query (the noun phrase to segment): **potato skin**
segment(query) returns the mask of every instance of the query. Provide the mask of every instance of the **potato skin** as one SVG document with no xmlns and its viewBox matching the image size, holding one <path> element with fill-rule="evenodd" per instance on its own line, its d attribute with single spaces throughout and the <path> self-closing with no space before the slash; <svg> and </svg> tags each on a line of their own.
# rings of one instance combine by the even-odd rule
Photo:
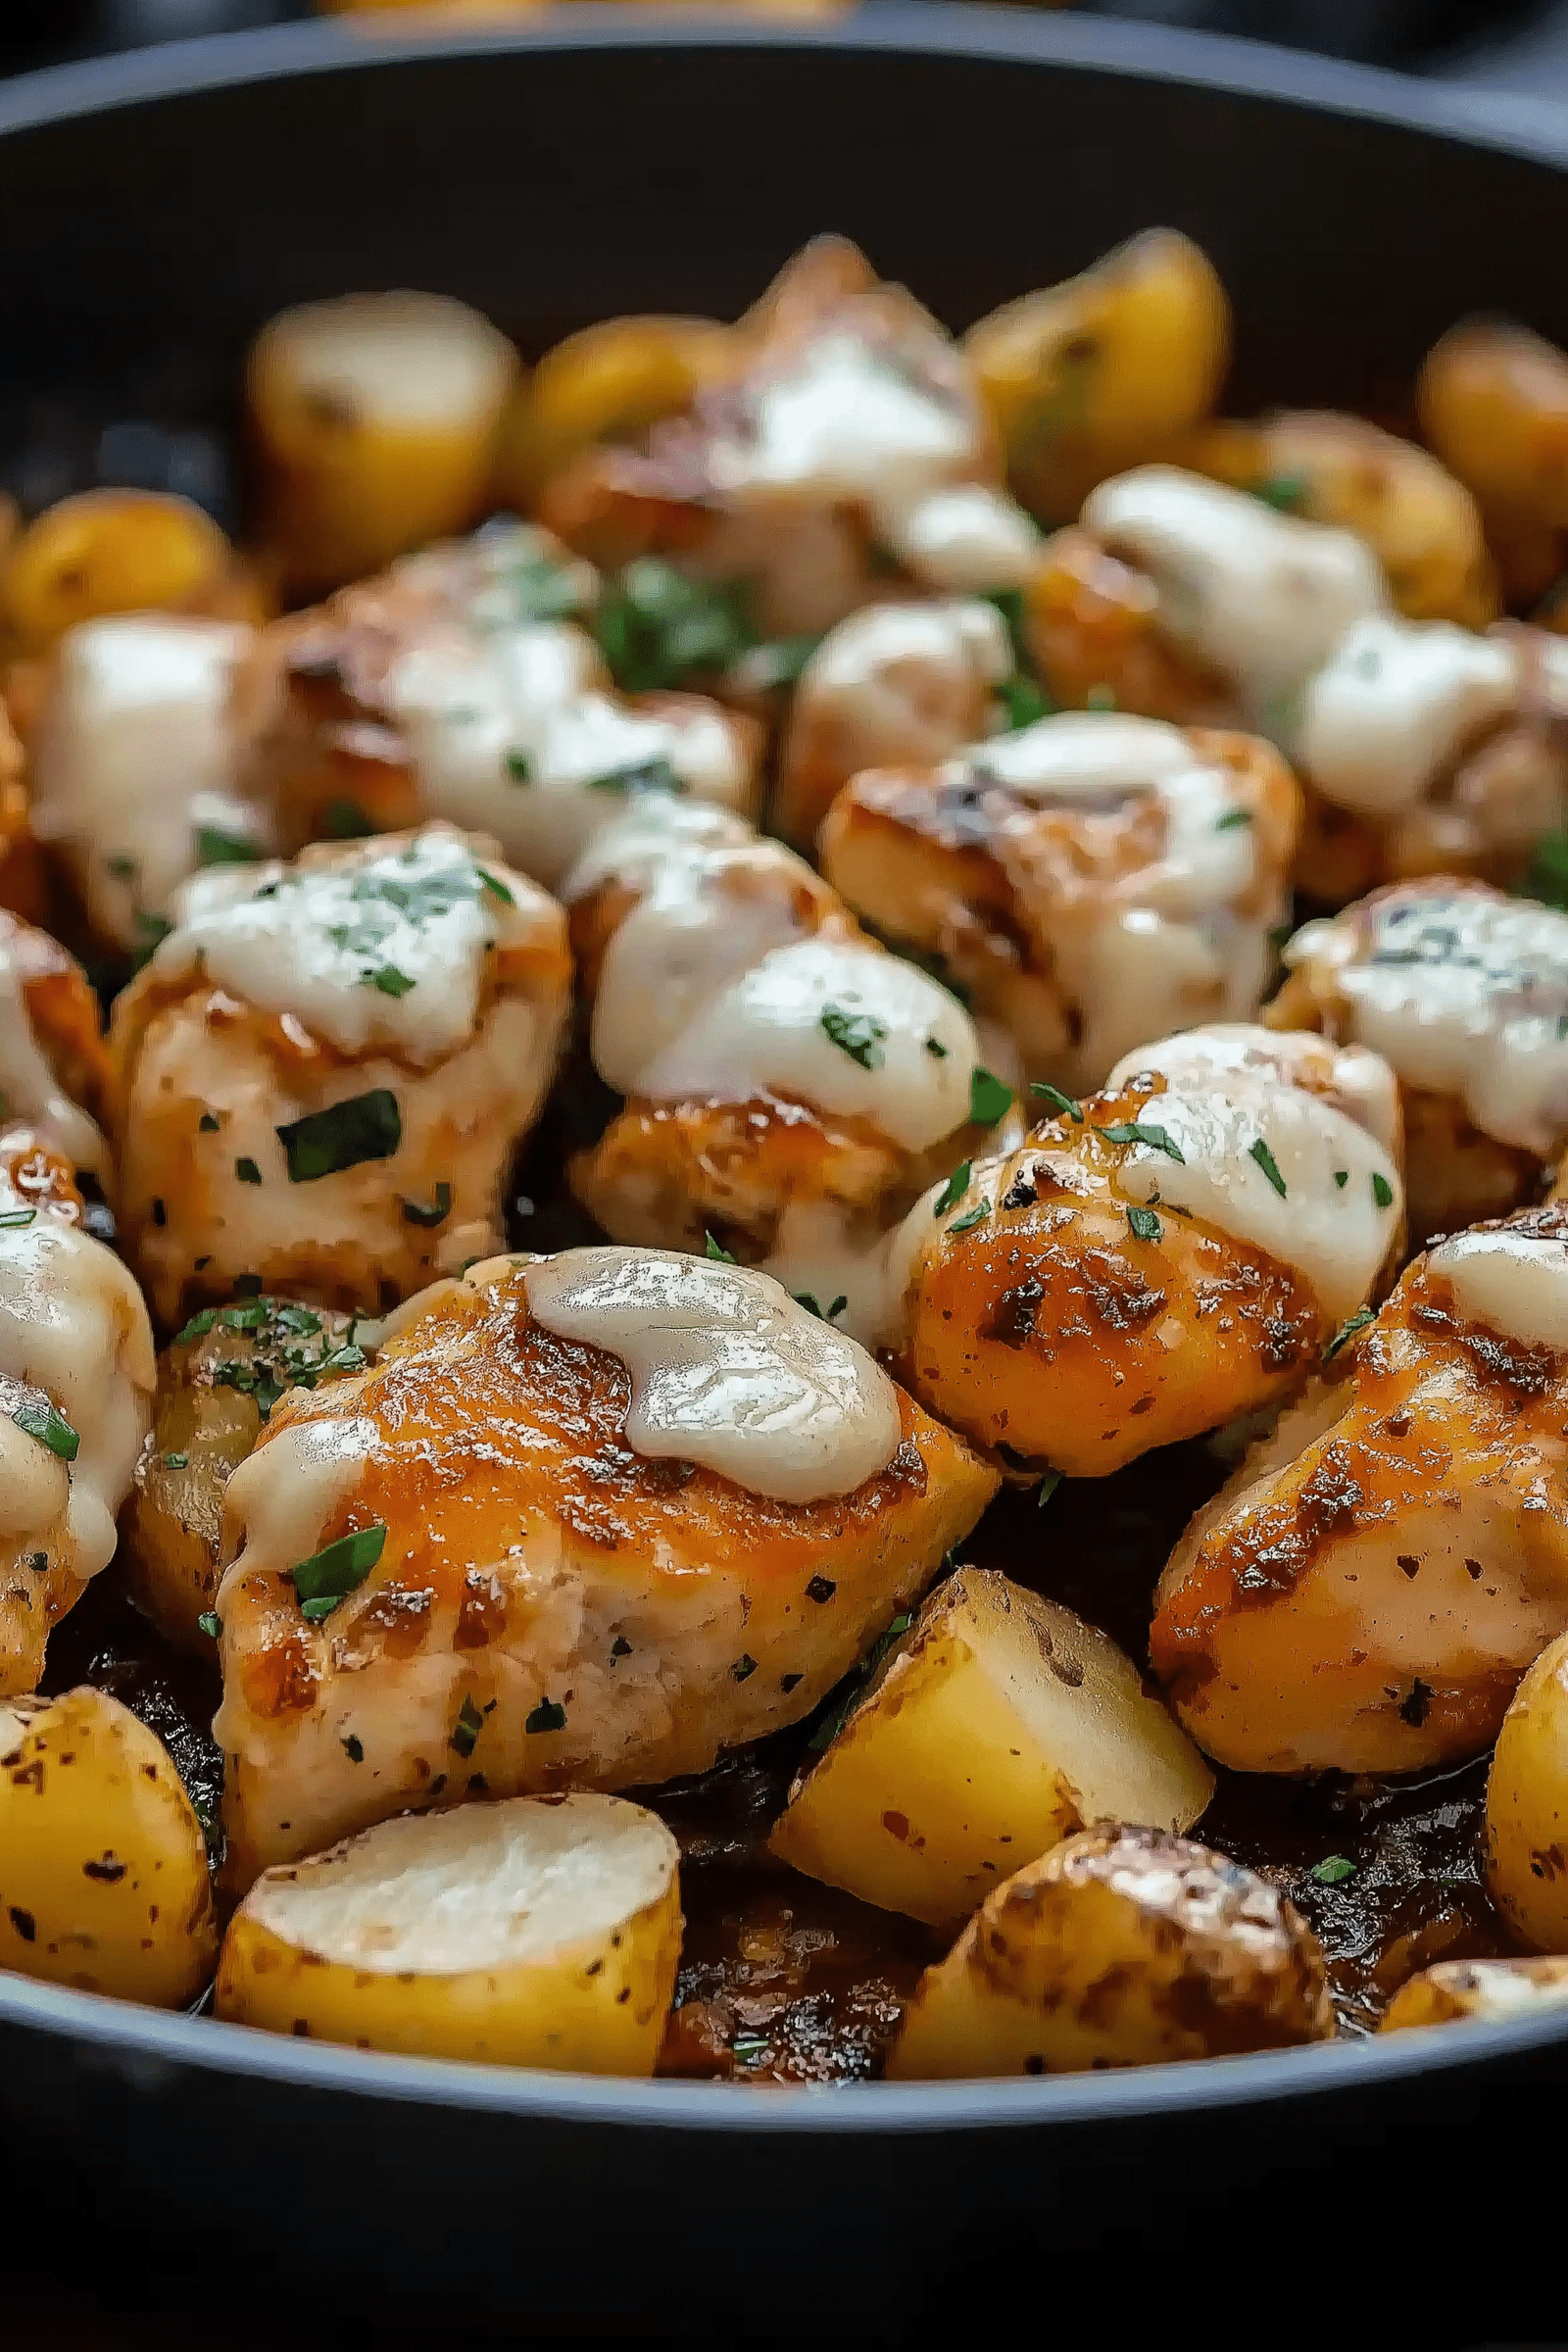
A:
<svg viewBox="0 0 1568 2352">
<path fill-rule="evenodd" d="M 21 1736 L 0 1757 L 0 1965 L 23 1974 L 157 2007 L 178 2008 L 193 1999 L 210 1977 L 218 1941 L 204 1835 L 172 1760 L 155 1735 L 114 1697 L 85 1685 L 51 1701 L 10 1701 L 12 1715 L 23 1717 Z"/>
<path fill-rule="evenodd" d="M 1379 2030 L 1386 2033 L 1469 2019 L 1497 2023 L 1539 2010 L 1568 2006 L 1568 1957 L 1442 1962 L 1422 1971 L 1401 1986 L 1385 2014 Z"/>
<path fill-rule="evenodd" d="M 1218 2056 L 1307 2042 L 1333 2035 L 1334 2020 L 1318 1945 L 1287 1900 L 1254 1874 L 1195 1843 L 1154 1831 L 1109 1824 L 1070 1838 L 994 1890 L 944 1962 L 924 1976 L 888 2059 L 888 2076 L 904 2080 L 1072 2072 Z"/>
<path fill-rule="evenodd" d="M 1487 1882 L 1492 1897 L 1524 1943 L 1547 1952 L 1568 1950 L 1568 1633 L 1550 1642 L 1523 1677 L 1498 1733 L 1488 1783 L 1486 1812 Z"/>
<path fill-rule="evenodd" d="M 515 391 L 502 428 L 495 468 L 496 503 L 520 512 L 531 511 L 545 483 L 580 454 L 604 442 L 631 441 L 658 419 L 684 410 L 702 385 L 719 382 L 739 368 L 745 349 L 735 330 L 707 319 L 657 316 L 628 316 L 600 321 L 572 334 L 549 351 Z"/>
<path fill-rule="evenodd" d="M 68 497 L 42 512 L 14 541 L 0 574 L 0 603 L 24 654 L 44 654 L 75 623 L 104 614 L 140 610 L 222 613 L 240 597 L 232 551 L 220 527 L 189 500 L 164 493 L 101 488 Z"/>
</svg>

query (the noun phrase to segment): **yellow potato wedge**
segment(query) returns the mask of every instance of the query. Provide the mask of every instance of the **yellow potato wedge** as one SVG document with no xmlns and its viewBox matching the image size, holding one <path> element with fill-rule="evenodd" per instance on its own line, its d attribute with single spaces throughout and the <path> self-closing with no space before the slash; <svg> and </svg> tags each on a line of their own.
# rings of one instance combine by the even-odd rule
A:
<svg viewBox="0 0 1568 2352">
<path fill-rule="evenodd" d="M 81 1687 L 52 1700 L 13 1699 L 0 1712 L 0 1966 L 31 1977 L 159 2007 L 182 2007 L 198 1994 L 211 1974 L 218 1941 L 204 1835 L 172 1761 L 157 1737 L 120 1702 L 94 1688 Z"/>
<path fill-rule="evenodd" d="M 1132 239 L 1071 281 L 1023 296 L 995 311 L 970 329 L 963 344 L 1004 447 L 1013 493 L 1045 523 L 1070 521 L 1095 484 L 1132 466 L 1171 455 L 1194 426 L 1209 414 L 1228 366 L 1231 328 L 1229 301 L 1213 268 L 1198 246 L 1175 229 L 1152 229 Z"/>
<path fill-rule="evenodd" d="M 699 387 L 738 370 L 742 353 L 734 330 L 708 319 L 649 316 L 611 318 L 570 335 L 542 358 L 528 380 L 514 392 L 502 431 L 495 475 L 496 504 L 529 512 L 546 480 L 597 443 L 632 440 L 660 418 L 686 409 Z"/>
<path fill-rule="evenodd" d="M 1568 1957 L 1442 1962 L 1421 1972 L 1398 1990 L 1380 2024 L 1383 2033 L 1468 2019 L 1500 2022 L 1539 2010 L 1568 2005 Z"/>
<path fill-rule="evenodd" d="M 1201 2058 L 1312 2041 L 1333 2034 L 1334 2020 L 1318 1944 L 1284 1896 L 1253 1873 L 1195 1843 L 1159 1832 L 1109 1825 L 1070 1838 L 992 1892 L 945 1961 L 924 1975 L 891 2050 L 886 2071 L 895 2080 L 1069 2072 Z"/>
<path fill-rule="evenodd" d="M 294 592 L 322 591 L 377 569 L 411 547 L 461 531 L 477 518 L 486 501 L 499 428 L 521 366 L 514 346 L 478 313 L 446 296 L 400 292 L 348 296 L 285 310 L 267 324 L 251 349 L 246 375 L 247 413 L 259 464 L 263 540 Z"/>
<path fill-rule="evenodd" d="M 1440 340 L 1423 365 L 1416 393 L 1424 436 L 1452 473 L 1472 491 L 1486 511 L 1555 528 L 1568 525 L 1568 354 L 1524 327 L 1507 321 L 1479 319 L 1460 323 Z"/>
<path fill-rule="evenodd" d="M 364 2047 L 511 2065 L 626 2076 L 651 2075 L 670 2008 L 682 1934 L 676 1839 L 656 1816 L 619 1797 L 577 1793 L 520 1798 L 389 1820 L 309 1860 L 269 1870 L 255 1883 L 228 1929 L 217 1978 L 217 2013 L 234 2022 Z"/>
<path fill-rule="evenodd" d="M 0 602 L 24 655 L 44 654 L 75 623 L 111 613 L 141 611 L 215 612 L 235 594 L 235 562 L 226 536 L 200 507 L 172 494 L 102 488 L 67 497 L 40 514 L 12 543 L 0 571 Z"/>
<path fill-rule="evenodd" d="M 847 1889 L 865 1901 L 942 1926 L 964 1919 L 1003 1880 L 1095 1819 L 1132 1819 L 1168 1830 L 1186 1830 L 1200 1817 L 1213 1792 L 1213 1778 L 1193 1744 L 1114 1642 L 1072 1613 L 992 1572 L 964 1568 L 937 1590 L 817 1765 L 796 1784 L 769 1840 L 772 1852 L 805 1874 Z"/>
<path fill-rule="evenodd" d="M 1508 1707 L 1497 1738 L 1488 1781 L 1486 1807 L 1487 1879 L 1492 1897 L 1525 1944 L 1549 1952 L 1568 1951 L 1568 1636 L 1553 1640 L 1524 1675 Z"/>
</svg>

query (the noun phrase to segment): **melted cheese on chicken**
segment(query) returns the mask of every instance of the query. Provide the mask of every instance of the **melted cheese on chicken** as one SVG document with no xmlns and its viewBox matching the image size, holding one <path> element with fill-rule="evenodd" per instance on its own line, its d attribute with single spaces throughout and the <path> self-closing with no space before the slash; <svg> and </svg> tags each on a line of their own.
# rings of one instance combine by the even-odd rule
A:
<svg viewBox="0 0 1568 2352">
<path fill-rule="evenodd" d="M 1338 1045 L 1312 1031 L 1277 1031 L 1250 1023 L 1217 1023 L 1180 1033 L 1138 1048 L 1122 1057 L 1106 1081 L 1106 1093 L 1118 1093 L 1146 1073 L 1156 1073 L 1172 1084 L 1251 1082 L 1266 1088 L 1281 1081 L 1326 1099 L 1333 1107 L 1366 1130 L 1396 1163 L 1401 1150 L 1401 1125 L 1398 1088 L 1389 1064 L 1376 1053 L 1356 1045 Z"/>
<path fill-rule="evenodd" d="M 1438 776 L 1478 733 L 1515 710 L 1522 689 L 1524 664 L 1521 649 L 1501 638 L 1480 636 L 1446 622 L 1415 624 L 1391 615 L 1373 615 L 1353 625 L 1303 691 L 1300 714 L 1292 734 L 1292 749 L 1319 792 L 1329 801 L 1367 816 L 1386 819 L 1421 801 Z"/>
<path fill-rule="evenodd" d="M 968 482 L 936 490 L 889 517 L 889 548 L 919 581 L 956 593 L 982 593 L 1024 586 L 1039 564 L 1047 541 L 1032 517 L 1004 492 L 983 483 Z"/>
<path fill-rule="evenodd" d="M 24 1122 L 57 1148 L 78 1168 L 104 1174 L 108 1163 L 106 1140 L 94 1119 L 66 1093 L 41 1042 L 28 1009 L 24 979 L 12 939 L 0 928 L 0 1116 L 9 1122 Z"/>
<path fill-rule="evenodd" d="M 1505 1227 L 1474 1230 L 1446 1240 L 1432 1250 L 1426 1261 L 1428 1277 L 1446 1280 L 1451 1287 L 1455 1310 L 1464 1320 L 1479 1324 L 1526 1348 L 1539 1348 L 1568 1354 L 1568 1246 L 1561 1237 Z"/>
</svg>

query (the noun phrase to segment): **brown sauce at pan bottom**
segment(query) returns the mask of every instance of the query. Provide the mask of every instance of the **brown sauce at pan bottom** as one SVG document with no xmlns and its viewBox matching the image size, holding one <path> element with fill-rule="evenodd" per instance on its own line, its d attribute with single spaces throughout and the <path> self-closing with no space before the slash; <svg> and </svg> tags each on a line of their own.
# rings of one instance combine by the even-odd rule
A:
<svg viewBox="0 0 1568 2352">
<path fill-rule="evenodd" d="M 873 2077 L 920 1971 L 943 1953 L 946 1936 L 791 1873 L 769 1859 L 763 1843 L 810 1735 L 806 1724 L 733 1755 L 700 1778 L 639 1794 L 669 1823 L 681 1842 L 686 1943 L 662 2072 L 780 2084 Z M 1412 1971 L 1440 1959 L 1493 1955 L 1512 1947 L 1482 1886 L 1479 1853 L 1486 1765 L 1481 1759 L 1460 1769 L 1396 1783 L 1328 1776 L 1306 1783 L 1222 1773 L 1216 1796 L 1196 1835 L 1263 1874 L 1288 1892 L 1323 1943 L 1343 2032 L 1370 2032 L 1390 1996 Z M 1183 1524 L 1221 1480 L 1220 1468 L 1200 1443 L 1150 1456 L 1109 1480 L 1063 1483 L 1042 1510 L 1031 1493 L 1004 1493 L 959 1554 L 1069 1604 L 1143 1657 L 1153 1584 Z M 166 1741 L 203 1818 L 218 1823 L 222 1763 L 207 1730 L 220 1697 L 216 1666 L 173 1650 L 113 1592 L 111 1571 L 51 1637 L 46 1690 L 91 1681 L 128 1704 Z M 1311 1870 L 1331 1855 L 1353 1862 L 1354 1875 L 1334 1886 L 1317 1883 Z"/>
</svg>

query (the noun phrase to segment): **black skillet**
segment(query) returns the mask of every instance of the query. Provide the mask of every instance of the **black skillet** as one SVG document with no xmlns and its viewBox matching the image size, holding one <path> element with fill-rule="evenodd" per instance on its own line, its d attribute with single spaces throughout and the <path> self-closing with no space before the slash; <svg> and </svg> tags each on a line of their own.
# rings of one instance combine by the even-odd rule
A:
<svg viewBox="0 0 1568 2352">
<path fill-rule="evenodd" d="M 466 295 L 537 350 L 567 328 L 628 309 L 734 315 L 809 232 L 841 227 L 957 327 L 1004 297 L 1067 273 L 1143 224 L 1175 221 L 1202 242 L 1231 287 L 1241 333 L 1231 403 L 1386 407 L 1456 315 L 1495 306 L 1568 341 L 1568 119 L 1238 43 L 986 9 L 907 8 L 824 23 L 700 22 L 583 8 L 521 30 L 442 34 L 398 16 L 283 28 L 66 68 L 0 87 L 0 403 L 17 416 L 90 397 L 110 413 L 153 381 L 199 414 L 263 318 L 301 296 L 401 282 Z M 1426 2345 L 1557 2330 L 1557 2102 L 1568 2082 L 1568 2021 L 1465 2030 L 1102 2078 L 922 2087 L 866 2083 L 771 2094 L 712 2083 L 612 2083 L 377 2058 L 160 2015 L 0 1977 L 0 2260 L 35 2266 L 52 2240 L 73 2280 L 190 2298 L 217 2345 L 239 2311 L 292 2333 L 326 2317 L 344 2341 L 402 2320 L 449 2341 L 490 2309 L 533 2329 L 584 2313 L 730 2340 L 1012 2327 L 1068 2344 L 1202 2333 L 1219 2343 L 1421 2338 Z"/>
</svg>

